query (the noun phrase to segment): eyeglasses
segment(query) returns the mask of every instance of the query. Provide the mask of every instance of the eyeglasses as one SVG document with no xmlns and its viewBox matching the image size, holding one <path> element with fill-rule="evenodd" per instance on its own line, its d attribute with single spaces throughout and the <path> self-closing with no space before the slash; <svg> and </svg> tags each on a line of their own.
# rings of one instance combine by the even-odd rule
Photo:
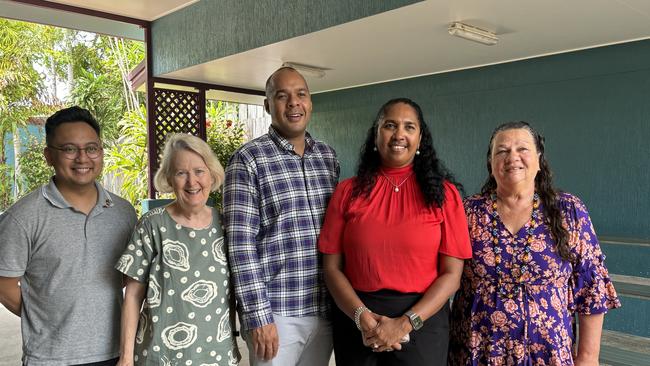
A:
<svg viewBox="0 0 650 366">
<path fill-rule="evenodd" d="M 95 145 L 91 145 L 84 148 L 80 148 L 72 145 L 68 145 L 61 147 L 48 146 L 48 148 L 54 149 L 62 152 L 65 158 L 73 160 L 79 156 L 80 151 L 84 151 L 89 159 L 95 159 L 99 157 L 103 149 L 101 146 Z"/>
</svg>

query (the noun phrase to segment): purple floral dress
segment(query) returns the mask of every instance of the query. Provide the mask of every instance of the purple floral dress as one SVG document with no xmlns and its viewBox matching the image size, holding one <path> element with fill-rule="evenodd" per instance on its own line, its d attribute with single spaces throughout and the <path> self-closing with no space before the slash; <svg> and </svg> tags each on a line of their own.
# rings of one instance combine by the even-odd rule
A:
<svg viewBox="0 0 650 366">
<path fill-rule="evenodd" d="M 572 314 L 599 314 L 621 305 L 608 274 L 600 247 L 585 205 L 578 197 L 562 192 L 558 197 L 563 216 L 563 223 L 569 234 L 569 245 L 575 257 L 572 262 L 563 261 L 556 250 L 549 227 L 546 223 L 541 204 L 538 218 L 529 235 L 530 221 L 513 236 L 496 216 L 496 228 L 492 222 L 492 200 L 489 195 L 476 195 L 465 200 L 465 204 L 474 258 L 466 262 L 460 289 L 454 300 L 452 314 L 449 365 L 573 365 L 572 352 L 573 339 Z M 527 262 L 526 272 L 520 278 L 520 266 Z M 530 235 L 528 255 L 523 249 Z M 493 244 L 493 232 L 497 234 L 498 244 Z M 495 258 L 495 252 L 501 255 L 500 265 Z M 497 265 L 501 267 L 499 276 L 496 269 Z"/>
</svg>

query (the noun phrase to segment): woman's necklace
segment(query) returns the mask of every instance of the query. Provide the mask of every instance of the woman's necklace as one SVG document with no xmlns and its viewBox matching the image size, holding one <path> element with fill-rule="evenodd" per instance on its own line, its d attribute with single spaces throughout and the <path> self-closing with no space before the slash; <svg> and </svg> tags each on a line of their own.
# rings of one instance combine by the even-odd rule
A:
<svg viewBox="0 0 650 366">
<path fill-rule="evenodd" d="M 394 187 L 394 192 L 398 192 L 400 191 L 400 187 L 408 180 L 413 173 L 413 172 L 410 173 L 398 184 L 393 183 L 393 182 L 387 175 L 380 171 L 381 175 Z"/>
<path fill-rule="evenodd" d="M 518 293 L 520 292 L 527 273 L 529 268 L 528 265 L 532 257 L 530 253 L 530 245 L 533 241 L 533 234 L 536 227 L 539 216 L 539 195 L 535 192 L 533 196 L 533 206 L 530 223 L 526 231 L 527 237 L 524 243 L 524 253 L 517 269 L 513 267 L 512 274 L 516 280 L 515 288 Z M 501 295 L 508 298 L 514 298 L 514 291 L 509 292 L 504 288 L 503 273 L 500 264 L 502 261 L 502 249 L 499 245 L 499 235 L 497 222 L 498 214 L 497 210 L 498 209 L 496 192 L 491 194 L 492 206 L 491 220 L 492 226 L 491 230 L 493 250 L 495 255 L 494 262 L 498 280 L 498 290 Z M 513 266 L 515 256 L 513 252 Z"/>
</svg>

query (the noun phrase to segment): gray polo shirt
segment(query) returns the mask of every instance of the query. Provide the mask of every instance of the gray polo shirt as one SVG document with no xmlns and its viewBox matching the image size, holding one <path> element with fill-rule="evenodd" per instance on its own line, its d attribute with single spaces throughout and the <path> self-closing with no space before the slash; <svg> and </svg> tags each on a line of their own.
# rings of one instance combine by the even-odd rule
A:
<svg viewBox="0 0 650 366">
<path fill-rule="evenodd" d="M 0 216 L 0 277 L 21 277 L 22 308 L 21 321 L 23 340 L 23 361 L 25 365 L 32 366 L 44 365 L 53 366 L 88 363 L 106 360 L 119 356 L 119 324 L 122 299 L 122 289 L 121 274 L 113 269 L 130 236 L 136 222 L 136 215 L 132 206 L 125 200 L 109 192 L 97 183 L 98 201 L 88 216 L 69 205 L 51 180 L 49 184 L 43 186 L 20 200 Z"/>
</svg>

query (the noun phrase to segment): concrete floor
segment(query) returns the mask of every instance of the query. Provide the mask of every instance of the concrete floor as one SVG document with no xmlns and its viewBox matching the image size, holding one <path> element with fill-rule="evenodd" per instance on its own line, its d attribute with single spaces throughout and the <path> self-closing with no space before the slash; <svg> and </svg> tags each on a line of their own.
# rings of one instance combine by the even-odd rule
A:
<svg viewBox="0 0 650 366">
<path fill-rule="evenodd" d="M 20 318 L 11 313 L 0 304 L 0 366 L 16 366 L 21 364 L 21 349 L 22 341 L 20 327 Z M 248 350 L 242 339 L 239 336 L 237 339 L 242 356 L 242 360 L 239 366 L 249 366 Z M 330 366 L 335 366 L 333 356 L 330 362 Z"/>
<path fill-rule="evenodd" d="M 16 366 L 21 364 L 21 347 L 22 341 L 20 327 L 20 318 L 11 313 L 0 304 L 0 366 Z M 242 359 L 239 366 L 250 366 L 248 354 L 248 350 L 244 341 L 239 336 L 237 339 L 240 350 L 242 354 Z M 637 344 L 626 339 L 626 342 L 619 342 L 639 347 L 647 349 L 649 344 L 647 340 L 641 345 L 635 345 Z M 328 366 L 335 366 L 333 355 Z M 602 341 L 608 340 L 606 331 Z M 617 334 L 616 339 L 621 336 Z M 606 366 L 604 363 L 600 366 Z"/>
<path fill-rule="evenodd" d="M 249 358 L 248 349 L 245 342 L 241 337 L 238 337 L 237 340 L 240 352 L 241 352 L 242 356 L 239 366 L 250 366 Z M 329 363 L 329 366 L 334 366 L 336 365 L 333 353 Z M 0 366 L 2 366 L 1 363 Z"/>
</svg>

